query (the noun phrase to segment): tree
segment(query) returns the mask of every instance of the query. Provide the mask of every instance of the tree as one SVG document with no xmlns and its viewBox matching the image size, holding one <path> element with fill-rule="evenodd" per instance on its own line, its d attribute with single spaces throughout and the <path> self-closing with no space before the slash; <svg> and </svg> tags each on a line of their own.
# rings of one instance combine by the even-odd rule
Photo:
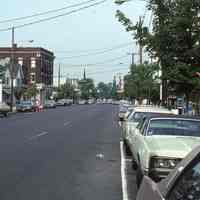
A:
<svg viewBox="0 0 200 200">
<path fill-rule="evenodd" d="M 33 96 L 35 98 L 39 91 L 38 90 L 36 84 L 34 84 L 30 86 L 25 90 L 24 95 L 27 99 L 31 99 Z"/>
<path fill-rule="evenodd" d="M 7 70 L 8 65 L 0 65 L 0 79 L 3 80 L 4 80 L 5 76 L 6 68 Z"/>
<path fill-rule="evenodd" d="M 74 90 L 73 86 L 69 83 L 64 83 L 66 84 L 62 84 L 58 89 L 57 87 L 57 98 L 60 99 L 69 98 L 73 98 L 73 94 Z"/>
<path fill-rule="evenodd" d="M 148 99 L 154 102 L 156 101 L 159 100 L 159 93 L 157 94 L 157 98 L 155 92 L 157 91 L 158 86 L 156 73 L 158 70 L 158 65 L 150 64 L 144 64 L 142 65 L 132 65 L 130 74 L 126 75 L 124 80 L 125 86 L 125 96 L 129 98 L 130 99 L 137 99 L 139 103 L 141 103 L 143 99 Z"/>
<path fill-rule="evenodd" d="M 102 98 L 111 98 L 112 87 L 112 83 L 105 84 L 104 82 L 100 82 L 97 87 L 99 97 Z"/>
<path fill-rule="evenodd" d="M 173 0 L 175 1 L 167 0 L 149 0 L 148 9 L 151 10 L 154 16 L 152 33 L 139 31 L 142 28 L 137 25 L 133 25 L 131 21 L 127 19 L 123 13 L 117 12 L 118 18 L 126 28 L 127 31 L 131 31 L 136 39 L 143 42 L 143 44 L 152 57 L 157 58 L 162 70 L 162 79 L 164 100 L 166 100 L 167 94 L 167 87 L 173 86 L 176 92 L 185 96 L 187 104 L 188 105 L 191 93 L 199 87 L 199 77 L 194 75 L 199 72 L 200 54 L 200 22 L 199 24 L 200 16 L 199 17 L 200 9 L 200 0 Z"/>
<path fill-rule="evenodd" d="M 94 83 L 92 79 L 88 78 L 84 79 L 83 79 L 79 81 L 79 85 L 81 93 L 81 98 L 85 99 L 89 99 L 90 97 L 94 97 L 96 96 L 96 92 Z"/>
</svg>

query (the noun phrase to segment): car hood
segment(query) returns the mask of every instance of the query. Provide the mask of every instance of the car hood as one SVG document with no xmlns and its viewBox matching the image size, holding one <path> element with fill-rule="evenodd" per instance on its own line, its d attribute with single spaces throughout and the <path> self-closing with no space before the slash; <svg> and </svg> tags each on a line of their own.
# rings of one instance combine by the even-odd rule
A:
<svg viewBox="0 0 200 200">
<path fill-rule="evenodd" d="M 164 156 L 180 158 L 184 158 L 192 149 L 200 144 L 200 137 L 179 136 L 146 136 L 145 138 L 147 146 L 151 150 L 152 154 L 155 154 L 155 156 Z"/>
</svg>

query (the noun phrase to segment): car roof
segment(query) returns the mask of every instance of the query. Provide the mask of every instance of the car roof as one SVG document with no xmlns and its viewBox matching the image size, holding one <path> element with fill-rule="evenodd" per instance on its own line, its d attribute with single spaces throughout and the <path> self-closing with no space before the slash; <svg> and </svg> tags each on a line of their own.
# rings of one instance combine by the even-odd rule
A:
<svg viewBox="0 0 200 200">
<path fill-rule="evenodd" d="M 195 116 L 181 115 L 168 114 L 158 113 L 154 113 L 156 114 L 149 115 L 145 117 L 145 118 L 149 120 L 161 118 L 165 118 L 176 119 L 193 120 L 200 120 L 200 117 L 199 116 Z"/>
<path fill-rule="evenodd" d="M 134 112 L 144 112 L 159 113 L 170 113 L 168 114 L 172 113 L 172 111 L 168 109 L 163 107 L 149 106 L 139 106 L 134 108 Z"/>
</svg>

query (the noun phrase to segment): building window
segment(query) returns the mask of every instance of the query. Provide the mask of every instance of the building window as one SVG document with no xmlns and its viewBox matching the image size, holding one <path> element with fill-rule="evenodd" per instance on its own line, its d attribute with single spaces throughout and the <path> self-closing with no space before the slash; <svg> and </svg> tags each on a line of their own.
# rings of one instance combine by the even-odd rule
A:
<svg viewBox="0 0 200 200">
<path fill-rule="evenodd" d="M 31 68 L 35 68 L 36 66 L 36 60 L 33 56 L 31 59 Z"/>
<path fill-rule="evenodd" d="M 31 73 L 30 80 L 31 83 L 35 83 L 36 79 L 35 81 L 36 77 L 35 73 Z"/>
</svg>

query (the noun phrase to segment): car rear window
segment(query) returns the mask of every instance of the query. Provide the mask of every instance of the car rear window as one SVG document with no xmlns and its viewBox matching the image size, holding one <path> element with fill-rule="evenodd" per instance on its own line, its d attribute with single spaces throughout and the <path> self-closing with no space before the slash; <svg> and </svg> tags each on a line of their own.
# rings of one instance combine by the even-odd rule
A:
<svg viewBox="0 0 200 200">
<path fill-rule="evenodd" d="M 177 119 L 154 119 L 150 121 L 149 127 L 147 133 L 147 135 L 167 135 L 184 136 L 192 136 L 199 137 L 200 135 L 200 120 L 195 120 Z"/>
</svg>

